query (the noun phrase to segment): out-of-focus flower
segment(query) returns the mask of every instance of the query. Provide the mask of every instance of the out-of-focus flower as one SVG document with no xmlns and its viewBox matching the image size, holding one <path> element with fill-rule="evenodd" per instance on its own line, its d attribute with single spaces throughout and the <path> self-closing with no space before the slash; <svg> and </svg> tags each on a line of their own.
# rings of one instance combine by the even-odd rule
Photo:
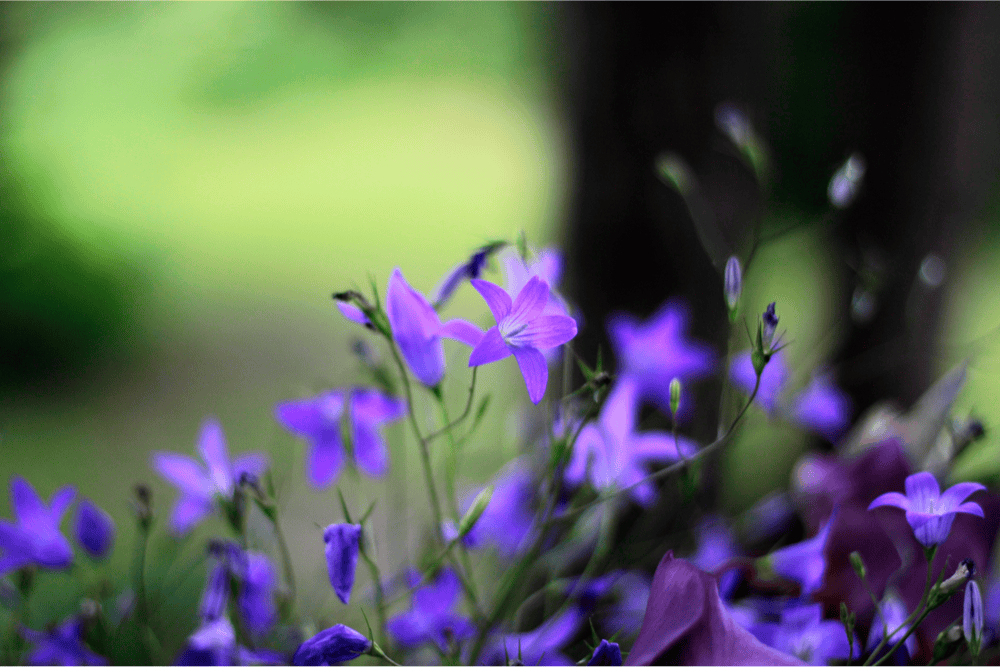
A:
<svg viewBox="0 0 1000 667">
<path fill-rule="evenodd" d="M 463 539 L 466 546 L 473 547 L 488 544 L 495 545 L 502 557 L 509 559 L 518 554 L 530 541 L 529 537 L 534 533 L 535 520 L 534 503 L 538 488 L 530 469 L 522 458 L 509 463 L 490 483 L 494 490 L 489 503 L 469 533 Z M 463 504 L 463 512 L 468 511 L 479 490 L 469 494 Z M 456 527 L 452 527 L 454 533 L 445 535 L 449 540 L 458 535 Z"/>
<path fill-rule="evenodd" d="M 982 640 L 984 622 L 982 597 L 978 585 L 975 581 L 970 581 L 966 584 L 963 606 L 963 634 L 973 655 L 978 655 Z"/>
<path fill-rule="evenodd" d="M 721 517 L 713 516 L 704 519 L 698 526 L 698 546 L 696 552 L 690 556 L 691 562 L 699 568 L 708 572 L 712 572 L 732 559 L 740 555 L 735 541 L 731 532 Z M 721 575 L 718 581 L 719 594 L 724 599 L 728 599 L 739 582 L 740 573 L 736 570 L 728 570 Z"/>
<path fill-rule="evenodd" d="M 338 664 L 352 660 L 368 652 L 372 646 L 372 642 L 360 633 L 342 624 L 338 624 L 324 630 L 302 643 L 296 651 L 292 660 L 292 664 L 297 666 L 326 665 Z"/>
<path fill-rule="evenodd" d="M 231 578 L 238 583 L 239 594 L 238 607 L 245 626 L 254 634 L 263 634 L 273 625 L 277 617 L 277 613 L 273 598 L 276 582 L 276 574 L 268 558 L 264 554 L 243 550 L 233 542 L 220 545 L 216 544 L 213 550 L 216 561 L 210 570 L 200 608 L 200 614 L 206 622 L 215 621 L 224 616 L 229 595 Z"/>
<path fill-rule="evenodd" d="M 335 481 L 343 464 L 343 449 L 340 424 L 346 394 L 345 390 L 332 390 L 312 398 L 278 404 L 275 409 L 276 419 L 289 431 L 308 440 L 311 446 L 307 460 L 307 476 L 315 487 L 322 488 Z M 374 389 L 356 388 L 349 392 L 349 414 L 355 462 L 366 473 L 372 476 L 382 476 L 388 471 L 388 451 L 380 430 L 385 423 L 401 418 L 406 414 L 406 403 L 401 399 L 390 396 Z"/>
<path fill-rule="evenodd" d="M 821 587 L 827 564 L 824 552 L 836 512 L 834 513 L 817 534 L 810 539 L 776 550 L 767 557 L 775 572 L 784 577 L 798 582 L 801 586 L 801 594 L 805 597 Z"/>
<path fill-rule="evenodd" d="M 48 632 L 41 632 L 21 627 L 20 632 L 24 639 L 36 645 L 28 654 L 28 663 L 34 665 L 107 665 L 108 661 L 90 650 L 81 640 L 81 620 L 76 616 L 72 616 Z"/>
<path fill-rule="evenodd" d="M 562 345 L 577 335 L 577 325 L 573 319 L 564 315 L 548 315 L 543 313 L 549 298 L 549 288 L 546 282 L 536 276 L 531 278 L 513 301 L 508 293 L 495 284 L 480 280 L 473 280 L 472 285 L 480 292 L 498 323 L 490 329 L 472 351 L 469 361 L 470 367 L 493 362 L 514 355 L 525 381 L 530 400 L 536 404 L 540 402 L 546 388 L 548 377 L 548 367 L 541 351 Z"/>
<path fill-rule="evenodd" d="M 984 516 L 982 508 L 974 502 L 964 502 L 970 494 L 986 489 L 983 485 L 972 482 L 965 482 L 954 485 L 942 494 L 937 481 L 929 472 L 918 472 L 908 477 L 905 483 L 906 495 L 895 492 L 884 493 L 869 504 L 869 510 L 884 506 L 896 507 L 906 511 L 906 518 L 919 542 L 926 547 L 939 545 L 946 540 L 956 513 L 964 513 L 973 514 L 980 517 Z"/>
<path fill-rule="evenodd" d="M 502 241 L 488 244 L 475 251 L 471 257 L 455 266 L 442 280 L 433 293 L 431 300 L 435 309 L 441 308 L 464 281 L 479 278 L 490 256 L 508 244 Z"/>
<path fill-rule="evenodd" d="M 886 626 L 892 632 L 899 628 L 888 646 L 890 646 L 907 632 L 910 626 L 903 625 L 909 615 L 905 604 L 895 591 L 887 591 L 884 595 L 878 611 L 873 619 L 866 646 L 866 651 L 872 651 L 882 640 Z M 911 634 L 900 649 L 906 652 L 906 657 L 912 657 L 916 655 L 917 649 L 917 637 Z M 905 664 L 904 661 L 897 664 Z"/>
<path fill-rule="evenodd" d="M 575 663 L 560 651 L 575 635 L 584 617 L 578 608 L 572 607 L 562 613 L 549 619 L 537 628 L 529 632 L 505 634 L 491 641 L 482 654 L 480 663 L 487 665 L 499 665 L 506 664 L 503 658 L 508 657 L 512 660 L 520 657 L 520 662 L 525 665 L 571 665 Z"/>
<path fill-rule="evenodd" d="M 71 564 L 73 557 L 72 546 L 59 530 L 63 514 L 75 498 L 75 489 L 70 486 L 63 487 L 54 493 L 48 505 L 39 497 L 32 486 L 22 477 L 14 476 L 10 482 L 11 504 L 17 523 L 0 519 L 0 549 L 3 553 L 0 557 L 0 574 L 31 564 L 54 569 L 65 568 Z"/>
<path fill-rule="evenodd" d="M 678 447 L 683 455 L 691 457 L 697 450 L 696 445 L 683 437 L 674 438 L 671 434 L 652 432 L 638 433 L 634 431 L 640 386 L 633 377 L 626 377 L 619 380 L 607 398 L 597 421 L 584 426 L 575 442 L 571 460 L 565 471 L 565 478 L 571 485 L 580 485 L 586 477 L 596 489 L 601 490 L 611 487 L 626 488 L 642 481 L 646 476 L 645 465 L 651 462 L 671 462 L 679 459 Z M 632 497 L 641 505 L 649 505 L 655 497 L 656 486 L 648 481 L 637 485 L 631 492 Z"/>
<path fill-rule="evenodd" d="M 568 309 L 564 301 L 555 290 L 560 281 L 562 273 L 562 257 L 560 252 L 553 248 L 547 248 L 537 253 L 535 260 L 530 262 L 525 262 L 515 250 L 509 249 L 502 253 L 502 261 L 504 266 L 506 278 L 506 291 L 510 294 L 518 294 L 525 287 L 532 277 L 538 277 L 549 285 L 550 289 L 548 300 L 543 310 L 545 315 L 569 315 Z"/>
<path fill-rule="evenodd" d="M 724 276 L 724 290 L 726 303 L 731 313 L 735 312 L 742 292 L 742 268 L 739 258 L 734 255 L 730 257 L 726 264 Z"/>
<path fill-rule="evenodd" d="M 619 644 L 602 639 L 600 644 L 596 647 L 590 661 L 586 664 L 589 666 L 597 665 L 606 666 L 618 666 L 622 665 L 622 659 Z"/>
<path fill-rule="evenodd" d="M 776 313 L 776 302 L 771 302 L 762 315 L 761 322 L 762 322 L 761 337 L 764 352 L 768 352 L 772 351 L 772 347 L 779 319 Z"/>
<path fill-rule="evenodd" d="M 237 485 L 244 474 L 257 478 L 262 476 L 268 464 L 266 455 L 259 453 L 245 454 L 230 460 L 222 428 L 216 420 L 210 418 L 203 425 L 199 439 L 198 450 L 207 465 L 207 469 L 192 457 L 170 452 L 154 452 L 152 462 L 153 468 L 163 477 L 176 486 L 182 492 L 171 515 L 171 526 L 178 535 L 185 533 L 212 511 L 216 498 L 228 501 L 232 499 Z"/>
<path fill-rule="evenodd" d="M 829 182 L 828 191 L 828 197 L 831 204 L 836 208 L 842 209 L 847 207 L 853 202 L 861 187 L 866 169 L 865 161 L 859 153 L 853 153 L 837 170 Z"/>
<path fill-rule="evenodd" d="M 323 535 L 330 582 L 337 596 L 343 604 L 348 604 L 355 577 L 362 527 L 354 524 L 330 524 L 324 531 Z"/>
<path fill-rule="evenodd" d="M 466 618 L 451 610 L 457 601 L 460 585 L 457 575 L 451 569 L 443 568 L 433 582 L 418 588 L 413 593 L 413 601 L 411 610 L 395 616 L 387 622 L 387 631 L 404 647 L 413 647 L 428 641 L 434 641 L 442 651 L 447 651 L 449 640 L 460 642 L 475 634 L 475 626 Z M 412 585 L 419 583 L 419 573 L 411 572 L 409 577 Z"/>
<path fill-rule="evenodd" d="M 685 382 L 705 376 L 714 369 L 715 359 L 713 352 L 707 345 L 691 341 L 686 336 L 688 318 L 687 309 L 675 302 L 668 302 L 644 322 L 631 315 L 617 314 L 609 318 L 607 328 L 620 368 L 620 376 L 631 376 L 637 380 L 640 398 L 652 401 L 663 411 L 669 414 L 670 406 L 669 383 L 674 376 Z M 692 401 L 684 400 L 685 404 L 692 405 Z"/>
<path fill-rule="evenodd" d="M 794 657 L 765 645 L 736 622 L 722 603 L 714 577 L 683 560 L 677 559 L 668 551 L 661 561 L 655 573 L 645 617 L 637 639 L 627 659 L 627 665 L 679 664 L 684 665 L 757 665 L 762 664 L 785 665 L 802 664 Z"/>
<path fill-rule="evenodd" d="M 189 638 L 184 650 L 178 658 L 175 664 L 183 666 L 190 665 L 271 665 L 286 664 L 282 656 L 274 652 L 265 650 L 252 651 L 237 644 L 235 631 L 227 616 L 222 616 L 217 619 L 203 623 Z"/>
<path fill-rule="evenodd" d="M 822 619 L 822 604 L 791 606 L 782 612 L 780 624 L 761 624 L 754 627 L 754 634 L 768 645 L 778 650 L 793 655 L 809 664 L 816 665 L 825 665 L 835 659 L 848 659 L 851 649 L 844 628 L 840 621 Z M 860 653 L 856 638 L 851 639 L 855 644 L 855 654 Z"/>
<path fill-rule="evenodd" d="M 109 515 L 88 499 L 82 498 L 78 506 L 75 527 L 76 537 L 80 544 L 93 556 L 98 559 L 106 557 L 112 546 L 115 538 L 115 528 L 113 520 Z"/>
</svg>

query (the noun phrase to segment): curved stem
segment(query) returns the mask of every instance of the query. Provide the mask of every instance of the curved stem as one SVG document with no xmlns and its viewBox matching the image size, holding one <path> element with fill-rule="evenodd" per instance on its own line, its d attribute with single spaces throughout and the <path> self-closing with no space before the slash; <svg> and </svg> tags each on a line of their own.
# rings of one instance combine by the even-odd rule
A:
<svg viewBox="0 0 1000 667">
<path fill-rule="evenodd" d="M 880 659 L 874 663 L 873 667 L 882 664 L 889 656 L 893 654 L 900 644 L 908 638 L 930 610 L 924 608 L 927 603 L 933 577 L 933 562 L 937 550 L 937 546 L 929 548 L 928 555 L 927 575 L 923 594 L 916 608 L 904 622 L 891 633 L 887 633 L 862 665 L 872 665 L 871 661 L 883 649 L 893 636 L 905 626 L 910 625 L 909 629 L 900 641 Z M 924 613 L 917 622 L 913 622 L 922 612 Z"/>
</svg>

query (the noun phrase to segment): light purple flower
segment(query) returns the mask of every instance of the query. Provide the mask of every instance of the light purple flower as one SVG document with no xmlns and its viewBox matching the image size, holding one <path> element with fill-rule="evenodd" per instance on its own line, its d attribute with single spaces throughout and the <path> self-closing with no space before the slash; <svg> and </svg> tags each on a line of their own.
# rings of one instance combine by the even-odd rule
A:
<svg viewBox="0 0 1000 667">
<path fill-rule="evenodd" d="M 634 430 L 638 403 L 639 385 L 634 377 L 625 377 L 618 381 L 607 398 L 596 423 L 587 424 L 580 432 L 573 447 L 572 458 L 564 473 L 566 481 L 573 485 L 580 485 L 586 477 L 595 489 L 602 490 L 610 487 L 625 488 L 641 482 L 647 475 L 645 465 L 652 462 L 672 462 L 679 459 L 678 447 L 685 456 L 693 455 L 698 449 L 691 441 L 679 436 L 676 443 L 672 434 L 653 432 L 638 433 Z M 648 481 L 637 485 L 631 493 L 636 502 L 646 506 L 653 502 L 656 491 L 656 485 Z"/>
<path fill-rule="evenodd" d="M 48 632 L 41 632 L 25 628 L 19 630 L 26 640 L 36 645 L 27 656 L 28 664 L 39 665 L 107 665 L 108 661 L 90 650 L 81 640 L 81 623 L 79 617 L 73 616 Z"/>
<path fill-rule="evenodd" d="M 472 351 L 469 362 L 470 367 L 497 361 L 513 354 L 524 377 L 530 400 L 535 404 L 539 403 L 544 394 L 548 378 L 548 367 L 541 351 L 562 345 L 575 337 L 577 330 L 576 322 L 566 315 L 546 315 L 544 311 L 549 298 L 549 288 L 546 282 L 536 276 L 531 278 L 513 301 L 508 293 L 495 284 L 481 280 L 473 280 L 472 285 L 481 293 L 498 324 L 490 329 Z"/>
<path fill-rule="evenodd" d="M 543 310 L 544 315 L 570 315 L 565 301 L 556 293 L 555 288 L 559 283 L 562 273 L 562 255 L 557 249 L 547 248 L 538 253 L 535 260 L 529 263 L 525 262 L 515 250 L 509 249 L 504 252 L 502 260 L 504 265 L 506 278 L 506 291 L 510 294 L 519 294 L 532 277 L 538 277 L 549 285 L 550 291 L 548 299 Z"/>
<path fill-rule="evenodd" d="M 887 649 L 906 633 L 910 626 L 903 625 L 909 614 L 904 603 L 894 591 L 887 591 L 872 622 L 866 646 L 866 651 L 872 651 L 880 643 L 884 636 L 884 630 L 887 625 L 890 633 L 901 627 L 900 630 L 887 645 Z M 911 634 L 906 640 L 901 650 L 905 651 L 908 657 L 914 657 L 918 649 L 917 637 Z"/>
<path fill-rule="evenodd" d="M 809 664 L 816 665 L 827 665 L 833 659 L 845 660 L 849 657 L 851 650 L 843 625 L 838 621 L 822 619 L 822 606 L 818 604 L 786 607 L 781 616 L 781 622 L 777 624 L 764 623 L 753 627 L 754 634 L 768 645 L 780 651 L 793 655 Z M 855 645 L 854 654 L 860 654 L 856 638 L 851 638 Z"/>
<path fill-rule="evenodd" d="M 370 640 L 358 632 L 342 624 L 338 624 L 324 630 L 302 643 L 296 651 L 292 660 L 292 664 L 298 666 L 340 664 L 354 659 L 370 650 L 372 645 Z"/>
<path fill-rule="evenodd" d="M 324 529 L 323 537 L 325 544 L 325 551 L 330 582 L 337 596 L 343 604 L 348 604 L 355 577 L 362 527 L 354 524 L 331 524 Z"/>
<path fill-rule="evenodd" d="M 98 559 L 103 558 L 107 555 L 113 544 L 115 536 L 115 527 L 113 521 L 109 515 L 88 499 L 83 498 L 78 505 L 75 529 L 77 540 L 91 555 Z"/>
<path fill-rule="evenodd" d="M 978 647 L 982 640 L 984 623 L 983 608 L 983 602 L 980 590 L 977 583 L 973 580 L 968 582 L 964 591 L 963 612 L 963 635 L 969 645 L 977 647 L 973 653 L 978 653 Z"/>
<path fill-rule="evenodd" d="M 740 554 L 735 540 L 730 530 L 721 517 L 713 515 L 702 520 L 698 527 L 698 546 L 696 552 L 690 556 L 691 562 L 699 568 L 708 572 L 712 572 Z M 733 569 L 723 572 L 718 580 L 719 594 L 722 599 L 728 599 L 739 582 L 740 575 L 738 570 Z"/>
<path fill-rule="evenodd" d="M 204 421 L 199 439 L 198 450 L 207 468 L 191 457 L 170 452 L 154 452 L 151 466 L 165 479 L 179 488 L 181 494 L 171 515 L 171 525 L 176 534 L 184 534 L 212 511 L 216 498 L 228 501 L 232 499 L 237 485 L 245 474 L 258 479 L 262 476 L 268 465 L 267 457 L 260 453 L 249 453 L 230 459 L 224 435 L 220 425 L 214 418 Z"/>
<path fill-rule="evenodd" d="M 779 399 L 788 379 L 788 369 L 782 352 L 778 352 L 773 355 L 761 374 L 759 387 L 754 401 L 770 415 L 774 417 L 779 407 Z M 730 369 L 730 377 L 734 385 L 748 394 L 752 392 L 756 381 L 756 375 L 753 365 L 750 351 L 735 356 Z"/>
<path fill-rule="evenodd" d="M 32 563 L 42 567 L 56 569 L 68 567 L 73 559 L 72 546 L 59 530 L 63 514 L 75 498 L 75 489 L 71 486 L 62 487 L 52 495 L 49 505 L 45 504 L 28 482 L 20 476 L 14 476 L 10 482 L 11 504 L 17 523 L 0 519 L 0 575 Z"/>
<path fill-rule="evenodd" d="M 450 640 L 460 642 L 475 635 L 475 626 L 465 617 L 451 611 L 458 599 L 460 584 L 458 577 L 451 569 L 443 568 L 433 582 L 414 590 L 412 607 L 410 611 L 399 614 L 388 620 L 387 630 L 401 646 L 409 648 L 433 640 L 442 651 L 447 651 Z M 419 581 L 419 574 L 414 571 L 410 573 L 411 586 Z"/>
<path fill-rule="evenodd" d="M 309 480 L 316 488 L 323 488 L 336 480 L 343 464 L 343 446 L 341 441 L 340 420 L 343 413 L 346 391 L 332 390 L 312 398 L 279 404 L 275 410 L 276 419 L 289 431 L 308 440 L 311 445 L 306 464 Z M 374 389 L 357 388 L 350 391 L 349 413 L 355 462 L 366 473 L 372 476 L 383 476 L 388 470 L 388 451 L 380 430 L 383 424 L 400 418 L 406 414 L 406 403 L 401 399 L 390 396 Z"/>
<path fill-rule="evenodd" d="M 276 652 L 264 649 L 253 651 L 237 644 L 235 630 L 227 617 L 224 615 L 216 619 L 203 623 L 189 638 L 184 650 L 175 663 L 181 665 L 275 665 L 285 664 L 285 658 Z"/>
<path fill-rule="evenodd" d="M 905 483 L 906 495 L 895 492 L 884 493 L 875 499 L 869 506 L 869 510 L 884 506 L 896 507 L 906 511 L 906 518 L 919 542 L 926 547 L 937 546 L 946 540 L 956 513 L 966 513 L 984 517 L 983 509 L 975 502 L 963 502 L 974 492 L 985 490 L 983 485 L 973 482 L 965 482 L 954 485 L 942 494 L 937 481 L 933 475 L 927 472 L 919 472 L 907 477 Z"/>
<path fill-rule="evenodd" d="M 827 560 L 824 552 L 831 528 L 836 517 L 836 510 L 814 537 L 801 542 L 784 547 L 773 552 L 767 557 L 776 573 L 801 584 L 801 595 L 806 596 L 819 589 L 822 584 L 827 566 Z"/>
<path fill-rule="evenodd" d="M 610 317 L 607 325 L 608 331 L 620 369 L 620 376 L 628 375 L 637 379 L 641 398 L 651 400 L 666 414 L 670 413 L 669 383 L 675 376 L 684 382 L 705 376 L 713 370 L 715 363 L 714 354 L 707 345 L 689 340 L 686 335 L 688 324 L 688 314 L 686 308 L 675 302 L 667 302 L 647 320 L 641 321 L 631 315 L 617 314 Z M 693 401 L 682 399 L 682 403 L 692 405 Z"/>
</svg>

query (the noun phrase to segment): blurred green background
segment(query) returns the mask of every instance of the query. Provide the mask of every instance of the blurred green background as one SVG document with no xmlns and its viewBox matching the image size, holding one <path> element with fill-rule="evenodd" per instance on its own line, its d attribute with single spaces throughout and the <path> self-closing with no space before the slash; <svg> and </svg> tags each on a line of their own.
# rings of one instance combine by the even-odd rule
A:
<svg viewBox="0 0 1000 667">
<path fill-rule="evenodd" d="M 573 159 L 560 95 L 562 59 L 553 41 L 554 7 L 538 4 L 7 4 L 2 9 L 4 41 L 0 106 L 0 276 L 2 381 L 0 471 L 26 476 L 44 496 L 68 482 L 112 513 L 119 527 L 118 543 L 105 572 L 128 572 L 134 540 L 129 501 L 134 482 L 151 482 L 156 510 L 165 518 L 176 493 L 148 469 L 151 451 L 191 452 L 204 418 L 219 417 L 233 451 L 267 450 L 282 488 L 282 512 L 300 582 L 299 610 L 321 620 L 362 626 L 356 605 L 342 609 L 326 586 L 320 526 L 342 519 L 332 490 L 316 493 L 303 482 L 303 444 L 279 430 L 271 414 L 276 403 L 360 380 L 359 365 L 349 353 L 350 341 L 362 332 L 337 314 L 329 293 L 377 281 L 382 294 L 390 271 L 399 265 L 414 287 L 428 293 L 448 269 L 485 241 L 525 234 L 536 247 L 561 240 L 566 223 Z M 820 234 L 807 227 L 764 249 L 746 280 L 748 313 L 775 299 L 784 304 L 782 322 L 797 343 L 788 352 L 803 381 L 837 341 L 830 283 L 841 268 Z M 384 483 L 344 473 L 340 487 L 359 510 L 378 498 L 379 561 L 387 573 L 416 553 L 426 500 L 412 443 L 402 425 L 392 427 L 393 471 Z M 942 373 L 969 353 L 969 344 L 1000 324 L 996 243 L 975 248 L 947 270 L 947 330 L 937 364 Z M 756 416 L 727 461 L 723 501 L 730 510 L 743 509 L 773 487 L 786 485 L 790 467 L 807 442 L 800 434 Z M 468 483 L 484 481 L 517 451 L 517 413 L 527 402 L 513 363 L 483 368 L 479 385 L 494 394 L 493 407 L 463 471 Z M 162 624 L 193 627 L 192 605 L 203 583 L 203 569 L 188 567 L 221 523 L 210 523 L 181 543 L 158 531 L 149 561 L 173 566 L 149 573 Z M 995 424 L 999 366 L 988 344 L 977 356 L 959 406 Z M 51 574 L 43 582 L 34 625 L 63 616 L 77 604 L 68 575 Z M 969 452 L 968 476 L 1000 474 L 1000 453 L 991 437 Z M 446 312 L 488 325 L 491 320 L 475 294 L 465 288 Z M 459 413 L 468 377 L 461 370 L 449 377 L 448 396 Z M 460 347 L 447 345 L 454 368 L 460 368 Z M 807 218 L 793 209 L 781 211 L 782 220 Z M 0 514 L 10 516 L 6 494 Z"/>
</svg>

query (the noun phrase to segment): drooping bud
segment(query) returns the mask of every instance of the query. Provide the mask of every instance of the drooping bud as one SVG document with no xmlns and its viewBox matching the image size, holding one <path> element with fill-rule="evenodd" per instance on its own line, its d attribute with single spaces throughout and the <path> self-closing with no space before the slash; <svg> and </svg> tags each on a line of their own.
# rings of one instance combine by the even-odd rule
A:
<svg viewBox="0 0 1000 667">
<path fill-rule="evenodd" d="M 671 413 L 675 419 L 680 406 L 681 394 L 681 382 L 679 378 L 675 377 L 669 382 L 669 397 Z"/>
<path fill-rule="evenodd" d="M 602 639 L 601 642 L 595 649 L 591 659 L 587 664 L 588 666 L 602 665 L 613 666 L 622 665 L 622 659 L 619 644 Z"/>
<path fill-rule="evenodd" d="M 983 615 L 983 602 L 978 584 L 974 581 L 970 581 L 966 584 L 963 611 L 963 633 L 970 651 L 974 657 L 978 656 L 982 641 L 984 620 Z"/>
<path fill-rule="evenodd" d="M 828 197 L 831 204 L 836 208 L 846 208 L 854 201 L 860 189 L 866 169 L 865 161 L 859 153 L 854 153 L 839 167 L 832 177 L 828 187 Z"/>
<path fill-rule="evenodd" d="M 353 586 L 359 551 L 362 526 L 354 524 L 330 524 L 324 531 L 323 535 L 330 582 L 337 596 L 343 604 L 348 604 Z"/>
<path fill-rule="evenodd" d="M 966 558 L 961 561 L 955 571 L 949 578 L 942 582 L 939 589 L 944 593 L 951 593 L 970 580 L 976 575 L 976 568 L 974 562 L 971 558 Z"/>
<path fill-rule="evenodd" d="M 89 554 L 98 559 L 105 558 L 114 543 L 115 529 L 114 523 L 110 516 L 88 499 L 83 498 L 78 506 L 75 529 L 77 540 Z"/>
<path fill-rule="evenodd" d="M 302 643 L 296 651 L 292 660 L 292 665 L 313 665 L 338 664 L 352 660 L 370 651 L 373 647 L 373 643 L 362 634 L 342 624 L 339 624 L 324 630 Z"/>
<path fill-rule="evenodd" d="M 851 564 L 860 579 L 864 580 L 866 576 L 866 569 L 862 557 L 858 551 L 852 551 L 849 556 Z"/>
<path fill-rule="evenodd" d="M 492 497 L 494 487 L 490 486 L 483 489 L 475 498 L 470 508 L 461 519 L 458 526 L 458 537 L 465 537 L 474 527 L 476 523 L 480 518 L 487 507 Z"/>
<path fill-rule="evenodd" d="M 742 293 L 742 267 L 739 258 L 734 255 L 730 257 L 726 264 L 724 278 L 725 299 L 728 307 L 731 321 L 735 319 L 736 312 L 739 300 Z"/>
</svg>

